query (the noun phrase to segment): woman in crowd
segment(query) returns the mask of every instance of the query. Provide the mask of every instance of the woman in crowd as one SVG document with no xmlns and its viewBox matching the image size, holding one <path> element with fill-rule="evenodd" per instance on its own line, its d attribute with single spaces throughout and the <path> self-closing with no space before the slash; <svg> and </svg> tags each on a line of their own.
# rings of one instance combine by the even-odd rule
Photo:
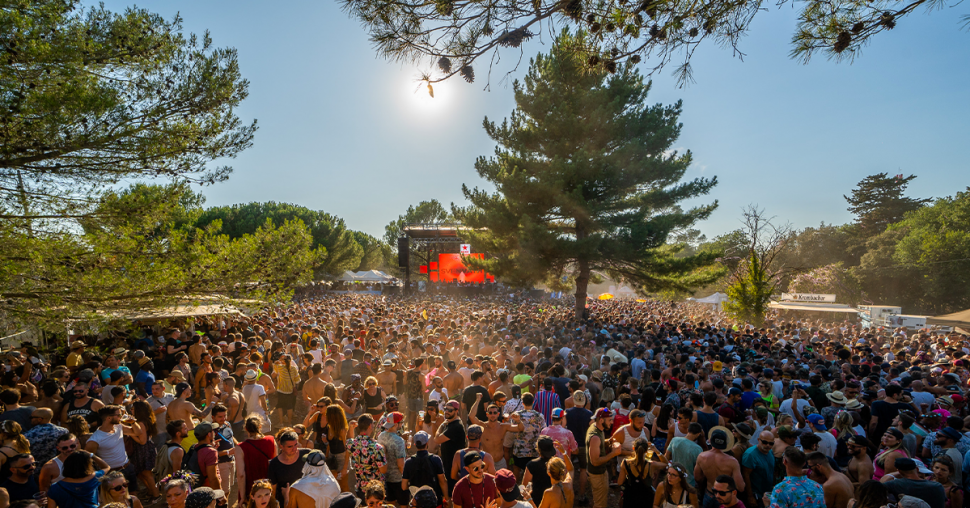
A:
<svg viewBox="0 0 970 508">
<path fill-rule="evenodd" d="M 654 421 L 651 431 L 651 437 L 657 449 L 664 451 L 666 446 L 669 429 L 670 426 L 676 424 L 671 422 L 675 412 L 675 408 L 672 404 L 666 403 L 662 405 L 659 413 Z"/>
<path fill-rule="evenodd" d="M 374 480 L 369 482 L 364 486 L 363 493 L 365 505 L 368 508 L 378 508 L 393 507 L 393 505 L 386 505 L 384 502 L 386 496 L 384 484 L 382 482 Z"/>
<path fill-rule="evenodd" d="M 909 457 L 902 445 L 903 435 L 898 429 L 890 427 L 885 433 L 882 438 L 882 447 L 881 451 L 877 453 L 874 459 L 874 468 L 873 479 L 878 481 L 886 474 L 892 473 L 897 471 L 895 464 L 896 459 Z"/>
<path fill-rule="evenodd" d="M 764 400 L 770 413 L 777 414 L 780 406 L 781 401 L 773 393 L 773 388 L 771 380 L 762 380 L 758 385 L 758 393 L 760 398 Z"/>
<path fill-rule="evenodd" d="M 30 444 L 27 439 L 23 436 L 21 425 L 15 421 L 11 420 L 5 420 L 0 423 L 0 455 L 0 466 L 6 463 L 9 458 L 21 453 L 30 454 Z"/>
<path fill-rule="evenodd" d="M 943 487 L 946 494 L 946 503 L 944 508 L 958 508 L 963 506 L 963 502 L 964 494 L 963 489 L 954 483 L 953 478 L 956 473 L 956 469 L 951 458 L 945 455 L 941 455 L 933 459 L 932 469 L 933 473 L 931 480 L 940 483 Z"/>
<path fill-rule="evenodd" d="M 65 459 L 62 471 L 63 479 L 52 484 L 47 493 L 48 499 L 48 508 L 55 508 L 59 506 L 66 508 L 95 508 L 99 507 L 98 493 L 101 479 L 109 469 L 106 463 L 88 452 L 79 450 L 74 452 Z M 100 468 L 96 469 L 95 465 L 96 461 Z"/>
<path fill-rule="evenodd" d="M 261 431 L 263 423 L 259 416 L 249 416 L 245 422 L 245 428 L 249 435 L 248 439 L 240 443 L 236 453 L 241 453 L 242 457 L 236 457 L 236 461 L 241 461 L 245 467 L 237 469 L 236 474 L 239 485 L 244 487 L 243 494 L 247 497 L 253 484 L 258 479 L 267 478 L 269 461 L 277 455 L 277 448 L 276 443 L 272 436 L 264 436 Z"/>
<path fill-rule="evenodd" d="M 696 489 L 690 486 L 687 480 L 687 473 L 685 468 L 678 463 L 674 462 L 668 465 L 663 481 L 659 484 L 653 500 L 653 504 L 654 508 L 676 508 L 681 505 L 689 505 L 696 508 L 700 507 Z"/>
<path fill-rule="evenodd" d="M 667 435 L 667 442 L 669 443 L 675 437 L 686 437 L 688 432 L 688 427 L 692 420 L 693 416 L 693 411 L 687 407 L 682 407 L 677 412 L 677 422 L 669 427 Z"/>
<path fill-rule="evenodd" d="M 444 418 L 440 413 L 438 403 L 430 399 L 426 406 L 423 419 L 418 422 L 417 431 L 422 431 L 426 432 L 431 436 L 436 436 L 439 426 L 444 422 Z M 428 449 L 429 453 L 437 453 L 439 445 L 433 438 L 428 444 Z"/>
<path fill-rule="evenodd" d="M 386 398 L 386 394 L 378 385 L 377 379 L 372 376 L 368 376 L 364 382 L 364 389 L 362 394 L 362 398 L 364 405 L 364 411 L 372 416 L 375 422 L 379 421 L 384 412 L 384 406 Z"/>
<path fill-rule="evenodd" d="M 547 474 L 550 480 L 551 485 L 543 494 L 541 503 L 536 508 L 573 508 L 574 494 L 572 475 L 573 466 L 570 460 L 564 461 L 558 457 L 554 457 L 548 461 L 547 468 Z M 563 455 L 567 453 L 563 447 L 557 442 L 557 448 Z M 639 505 L 642 506 L 642 499 Z"/>
<path fill-rule="evenodd" d="M 300 376 L 299 371 L 290 354 L 282 354 L 279 360 L 275 363 L 273 371 L 273 379 L 276 385 L 277 402 L 274 409 L 274 414 L 277 415 L 284 426 L 289 426 L 292 420 L 296 401 L 296 396 L 295 392 L 300 382 Z"/>
<path fill-rule="evenodd" d="M 297 434 L 298 438 L 298 446 L 301 448 L 313 449 L 315 448 L 312 442 L 309 438 L 308 433 L 306 427 L 302 424 L 297 424 L 293 426 L 293 431 Z"/>
<path fill-rule="evenodd" d="M 268 479 L 261 479 L 256 481 L 252 484 L 248 498 L 248 502 L 245 508 L 279 508 L 279 504 L 274 495 L 274 487 Z"/>
<path fill-rule="evenodd" d="M 185 508 L 185 502 L 187 497 L 191 490 L 191 487 L 187 481 L 183 479 L 169 479 L 164 485 L 163 492 L 167 506 L 167 508 Z"/>
<path fill-rule="evenodd" d="M 84 449 L 88 439 L 92 434 L 90 427 L 86 419 L 79 415 L 72 415 L 67 421 L 64 426 L 70 432 L 74 434 L 77 438 L 79 449 Z"/>
<path fill-rule="evenodd" d="M 860 485 L 857 499 L 853 499 L 849 501 L 847 508 L 884 508 L 889 505 L 888 492 L 884 484 L 874 480 L 868 480 Z"/>
<path fill-rule="evenodd" d="M 655 491 L 652 485 L 653 471 L 664 469 L 667 465 L 664 456 L 657 451 L 654 452 L 656 457 L 660 458 L 662 462 L 652 462 L 647 459 L 647 453 L 653 444 L 641 437 L 636 439 L 633 445 L 634 455 L 625 459 L 621 462 L 617 483 L 623 488 L 623 508 L 635 508 L 643 505 L 643 500 L 654 499 Z"/>
<path fill-rule="evenodd" d="M 348 437 L 349 427 L 346 416 L 342 408 L 337 405 L 330 405 L 326 411 L 326 426 L 320 430 L 327 444 L 326 453 L 328 466 L 340 484 L 343 491 L 347 491 L 349 487 L 347 475 L 343 473 L 347 459 L 347 449 L 346 445 Z"/>
<path fill-rule="evenodd" d="M 212 400 L 213 396 L 218 399 L 221 398 L 222 393 L 220 389 L 221 381 L 221 375 L 217 372 L 206 373 L 203 379 L 203 393 L 205 401 Z"/>
<path fill-rule="evenodd" d="M 160 494 L 156 486 L 153 471 L 156 462 L 157 450 L 152 438 L 158 433 L 154 412 L 148 402 L 139 400 L 132 403 L 132 410 L 135 421 L 132 425 L 134 432 L 130 437 L 132 441 L 129 459 L 137 476 L 145 484 L 151 500 L 152 505 L 160 499 Z"/>
<path fill-rule="evenodd" d="M 843 468 L 847 466 L 851 458 L 847 445 L 848 439 L 857 434 L 853 428 L 853 418 L 849 412 L 842 410 L 837 413 L 834 419 L 834 424 L 831 432 L 836 438 L 837 442 L 837 446 L 834 458 L 839 466 Z"/>
<path fill-rule="evenodd" d="M 103 506 L 108 503 L 119 503 L 126 508 L 142 508 L 142 502 L 135 496 L 130 495 L 129 490 L 129 484 L 121 471 L 111 471 L 102 478 L 100 484 L 100 502 Z"/>
</svg>

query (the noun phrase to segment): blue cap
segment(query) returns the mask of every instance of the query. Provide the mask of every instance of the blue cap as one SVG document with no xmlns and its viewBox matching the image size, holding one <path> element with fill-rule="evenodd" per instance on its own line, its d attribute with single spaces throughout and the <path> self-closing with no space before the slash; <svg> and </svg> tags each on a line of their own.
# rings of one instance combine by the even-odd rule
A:
<svg viewBox="0 0 970 508">
<path fill-rule="evenodd" d="M 740 389 L 736 387 L 731 387 L 729 390 L 728 394 L 731 395 L 743 395 L 743 391 Z"/>
<path fill-rule="evenodd" d="M 820 430 L 824 431 L 827 430 L 824 417 L 820 414 L 814 413 L 807 416 L 807 421 Z"/>
</svg>

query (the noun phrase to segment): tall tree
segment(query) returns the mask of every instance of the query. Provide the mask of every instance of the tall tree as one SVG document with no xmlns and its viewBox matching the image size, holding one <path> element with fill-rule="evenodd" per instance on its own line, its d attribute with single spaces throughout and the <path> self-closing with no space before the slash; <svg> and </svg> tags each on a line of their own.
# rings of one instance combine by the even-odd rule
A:
<svg viewBox="0 0 970 508">
<path fill-rule="evenodd" d="M 723 304 L 724 311 L 736 319 L 760 326 L 763 322 L 772 296 L 781 284 L 785 268 L 779 261 L 779 255 L 786 249 L 786 243 L 791 239 L 791 229 L 789 224 L 778 226 L 774 224 L 772 218 L 766 217 L 764 210 L 752 205 L 743 210 L 743 228 L 745 256 L 732 275 L 730 284 L 726 290 L 729 300 Z"/>
<path fill-rule="evenodd" d="M 890 176 L 886 173 L 881 173 L 868 176 L 858 183 L 849 196 L 843 196 L 849 205 L 848 210 L 855 215 L 858 235 L 863 238 L 870 238 L 883 232 L 890 225 L 902 220 L 905 214 L 918 209 L 932 200 L 926 199 L 915 199 L 904 195 L 907 185 L 917 176 L 913 175 L 908 176 L 898 175 Z"/>
<path fill-rule="evenodd" d="M 354 238 L 354 232 L 346 228 L 344 220 L 327 213 L 292 204 L 271 202 L 250 202 L 252 203 L 209 208 L 201 216 L 198 221 L 198 226 L 202 227 L 218 219 L 222 221 L 222 230 L 232 238 L 238 238 L 247 234 L 251 234 L 269 220 L 278 225 L 291 220 L 298 219 L 309 228 L 313 241 L 313 248 L 321 247 L 325 249 L 321 263 L 315 267 L 315 277 L 338 276 L 347 270 L 354 270 L 360 266 L 364 251 Z"/>
<path fill-rule="evenodd" d="M 437 65 L 437 72 L 425 74 L 428 85 L 458 75 L 470 82 L 477 76 L 473 66 L 480 58 L 489 63 L 487 69 L 478 68 L 479 74 L 491 76 L 491 66 L 510 52 L 514 63 L 520 56 L 522 43 L 548 30 L 552 36 L 563 24 L 585 29 L 594 34 L 588 47 L 576 48 L 590 67 L 613 70 L 624 61 L 635 63 L 646 57 L 653 72 L 673 64 L 680 82 L 691 81 L 691 56 L 703 41 L 733 48 L 735 56 L 744 56 L 740 41 L 749 31 L 756 14 L 767 10 L 760 0 L 721 2 L 712 0 L 690 1 L 667 0 L 607 1 L 581 0 L 495 0 L 487 2 L 460 2 L 453 0 L 404 0 L 392 2 L 384 0 L 344 0 L 345 9 L 365 27 L 379 54 L 387 59 Z M 851 61 L 874 36 L 892 29 L 915 11 L 958 6 L 959 0 L 866 1 L 858 0 L 807 0 L 801 7 L 798 25 L 792 36 L 791 56 L 807 63 L 812 56 L 820 52 L 831 58 Z M 970 15 L 963 21 L 970 24 Z"/>
<path fill-rule="evenodd" d="M 678 202 L 707 194 L 717 180 L 701 178 L 680 182 L 692 159 L 689 151 L 683 154 L 670 150 L 679 135 L 681 104 L 645 106 L 650 86 L 631 65 L 613 74 L 601 70 L 589 72 L 574 48 L 587 46 L 587 35 L 562 32 L 547 55 L 536 56 L 523 83 L 514 82 L 516 110 L 500 125 L 485 119 L 485 131 L 497 144 L 494 158 L 480 157 L 474 164 L 479 175 L 497 188 L 495 194 L 463 186 L 463 192 L 473 206 L 465 208 L 452 207 L 455 217 L 471 228 L 471 238 L 491 259 L 473 264 L 513 283 L 530 284 L 554 276 L 573 274 L 576 281 L 576 316 L 582 316 L 592 269 L 652 291 L 670 287 L 682 288 L 708 282 L 715 277 L 714 254 L 676 257 L 683 246 L 666 244 L 669 233 L 685 229 L 710 215 L 717 202 L 683 211 L 670 211 Z"/>
</svg>

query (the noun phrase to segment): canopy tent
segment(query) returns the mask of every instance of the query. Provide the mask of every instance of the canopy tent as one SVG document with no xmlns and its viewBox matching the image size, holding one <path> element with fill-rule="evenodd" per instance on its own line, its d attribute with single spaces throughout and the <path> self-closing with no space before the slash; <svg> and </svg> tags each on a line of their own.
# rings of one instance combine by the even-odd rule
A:
<svg viewBox="0 0 970 508">
<path fill-rule="evenodd" d="M 859 313 L 860 311 L 845 304 L 814 304 L 799 302 L 775 302 L 773 301 L 768 304 L 770 308 L 778 310 L 785 310 L 808 311 L 818 312 L 841 313 Z"/>
<path fill-rule="evenodd" d="M 342 281 L 350 282 L 358 280 L 356 274 L 353 272 L 348 270 L 344 272 L 342 276 L 337 280 Z"/>
<path fill-rule="evenodd" d="M 970 309 L 966 310 L 944 315 L 932 317 L 928 317 L 925 324 L 934 325 L 956 327 L 970 327 Z"/>
<path fill-rule="evenodd" d="M 383 272 L 376 270 L 371 270 L 367 271 L 360 271 L 353 274 L 355 278 L 353 280 L 361 282 L 388 282 L 394 279 L 394 277 L 392 277 Z"/>
<path fill-rule="evenodd" d="M 718 305 L 728 300 L 728 297 L 725 293 L 717 292 L 713 294 L 703 298 L 690 298 L 687 300 L 699 303 L 704 303 Z"/>
</svg>

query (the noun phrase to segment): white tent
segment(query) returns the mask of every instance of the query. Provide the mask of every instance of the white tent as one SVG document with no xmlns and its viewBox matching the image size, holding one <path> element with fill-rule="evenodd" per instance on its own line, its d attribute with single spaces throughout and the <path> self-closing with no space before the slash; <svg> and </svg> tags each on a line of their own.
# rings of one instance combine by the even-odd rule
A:
<svg viewBox="0 0 970 508">
<path fill-rule="evenodd" d="M 350 282 L 358 280 L 356 275 L 355 273 L 348 270 L 344 272 L 344 273 L 338 280 L 342 281 L 346 281 Z"/>
<path fill-rule="evenodd" d="M 713 304 L 719 308 L 721 304 L 729 299 L 725 293 L 717 292 L 713 294 L 703 298 L 690 298 L 687 300 L 699 303 Z"/>
<path fill-rule="evenodd" d="M 369 271 L 360 271 L 355 273 L 353 280 L 363 282 L 388 282 L 393 278 L 388 275 L 378 270 L 371 270 Z"/>
</svg>

